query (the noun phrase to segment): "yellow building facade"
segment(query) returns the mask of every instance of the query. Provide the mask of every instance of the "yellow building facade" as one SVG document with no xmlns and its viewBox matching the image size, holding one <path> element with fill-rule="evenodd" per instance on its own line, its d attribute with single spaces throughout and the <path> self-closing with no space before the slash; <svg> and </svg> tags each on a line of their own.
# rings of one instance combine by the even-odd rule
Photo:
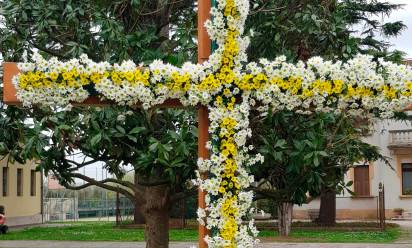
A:
<svg viewBox="0 0 412 248">
<path fill-rule="evenodd" d="M 0 163 L 0 206 L 4 206 L 5 210 L 7 225 L 14 226 L 37 224 L 42 222 L 42 194 L 41 190 L 42 178 L 41 173 L 35 170 L 36 166 L 33 162 L 23 165 L 6 163 L 6 159 L 3 159 Z"/>
</svg>

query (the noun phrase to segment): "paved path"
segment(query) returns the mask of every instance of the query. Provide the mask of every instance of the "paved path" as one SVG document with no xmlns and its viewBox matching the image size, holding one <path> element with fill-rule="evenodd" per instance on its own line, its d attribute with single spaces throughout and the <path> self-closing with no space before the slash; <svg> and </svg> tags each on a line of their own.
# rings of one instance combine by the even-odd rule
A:
<svg viewBox="0 0 412 248">
<path fill-rule="evenodd" d="M 412 244 L 412 221 L 391 221 L 391 223 L 395 223 L 399 225 L 400 227 L 400 236 L 398 240 L 394 243 L 401 243 L 399 244 L 406 243 Z"/>
<path fill-rule="evenodd" d="M 0 248 L 145 248 L 145 244 L 141 242 L 86 242 L 64 241 L 0 241 Z M 412 244 L 330 244 L 302 243 L 298 244 L 294 243 L 262 243 L 258 248 L 412 248 Z M 170 248 L 188 248 L 197 247 L 194 243 L 171 243 Z"/>
</svg>

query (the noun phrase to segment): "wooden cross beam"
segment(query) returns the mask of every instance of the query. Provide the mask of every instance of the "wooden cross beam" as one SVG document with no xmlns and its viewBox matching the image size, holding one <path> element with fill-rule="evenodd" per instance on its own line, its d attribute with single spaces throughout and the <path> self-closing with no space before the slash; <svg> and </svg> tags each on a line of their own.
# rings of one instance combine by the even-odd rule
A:
<svg viewBox="0 0 412 248">
<path fill-rule="evenodd" d="M 210 18 L 211 0 L 198 0 L 198 64 L 208 60 L 211 53 L 211 41 L 204 25 L 205 21 Z M 17 92 L 12 82 L 13 77 L 19 73 L 17 63 L 9 62 L 3 62 L 3 102 L 8 105 L 21 105 L 21 103 L 16 96 Z M 198 106 L 198 156 L 205 159 L 209 157 L 208 151 L 206 147 L 206 144 L 209 139 L 208 127 L 209 129 L 208 112 L 207 107 L 203 106 Z M 91 96 L 81 103 L 74 103 L 74 105 L 81 105 L 85 106 L 96 105 L 108 105 L 113 104 L 109 101 L 103 101 L 95 96 Z M 205 226 L 199 224 L 198 230 L 199 234 L 198 244 L 200 248 L 206 248 L 207 245 L 204 239 L 209 232 Z M 164 104 L 158 105 L 158 107 L 170 108 L 183 106 L 178 99 L 167 99 Z M 205 199 L 206 193 L 199 188 L 198 195 L 198 205 L 201 209 L 206 207 Z"/>
<path fill-rule="evenodd" d="M 12 82 L 12 78 L 16 75 L 20 73 L 18 68 L 17 63 L 11 62 L 4 62 L 3 65 L 3 102 L 8 105 L 21 105 L 21 103 L 18 99 L 16 95 L 16 90 Z M 114 105 L 111 101 L 106 100 L 102 100 L 96 96 L 91 96 L 81 103 L 72 103 L 73 105 L 80 106 L 93 106 L 93 105 L 97 106 Z M 167 99 L 164 104 L 157 105 L 158 107 L 167 108 L 181 107 L 182 105 L 178 99 Z"/>
</svg>

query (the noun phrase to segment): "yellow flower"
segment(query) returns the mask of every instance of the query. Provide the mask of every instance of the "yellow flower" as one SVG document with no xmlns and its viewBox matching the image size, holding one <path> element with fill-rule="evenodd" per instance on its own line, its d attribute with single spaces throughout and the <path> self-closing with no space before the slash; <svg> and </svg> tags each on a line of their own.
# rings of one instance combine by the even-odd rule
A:
<svg viewBox="0 0 412 248">
<path fill-rule="evenodd" d="M 343 88 L 343 84 L 342 80 L 334 80 L 333 84 L 334 82 L 334 85 L 333 92 L 337 94 L 340 94 L 342 92 Z"/>
<path fill-rule="evenodd" d="M 90 75 L 90 79 L 94 84 L 98 84 L 101 80 L 101 75 L 95 72 Z M 82 79 L 82 75 L 81 77 L 81 81 L 83 85 L 88 83 L 88 81 L 86 77 L 84 77 L 84 82 Z M 119 84 L 121 83 L 120 79 L 116 73 L 115 76 L 117 81 L 115 82 Z M 113 72 L 112 74 L 112 81 L 113 79 Z"/>
<path fill-rule="evenodd" d="M 303 94 L 304 98 L 312 97 L 314 95 L 312 91 L 306 88 L 304 89 L 303 90 Z"/>
<path fill-rule="evenodd" d="M 114 71 L 112 71 L 111 74 L 111 79 L 115 84 L 120 85 L 121 83 L 121 79 L 118 73 Z M 93 82 L 93 79 L 92 80 Z"/>
<path fill-rule="evenodd" d="M 124 75 L 124 77 L 127 81 L 132 82 L 134 78 L 134 76 L 133 72 L 126 72 Z"/>
<path fill-rule="evenodd" d="M 221 106 L 223 104 L 223 100 L 222 96 L 218 96 L 217 95 L 216 100 L 215 102 L 217 106 Z"/>
<path fill-rule="evenodd" d="M 56 81 L 59 75 L 59 74 L 55 72 L 51 72 L 50 74 L 49 72 L 49 76 L 50 80 L 55 81 Z"/>
</svg>

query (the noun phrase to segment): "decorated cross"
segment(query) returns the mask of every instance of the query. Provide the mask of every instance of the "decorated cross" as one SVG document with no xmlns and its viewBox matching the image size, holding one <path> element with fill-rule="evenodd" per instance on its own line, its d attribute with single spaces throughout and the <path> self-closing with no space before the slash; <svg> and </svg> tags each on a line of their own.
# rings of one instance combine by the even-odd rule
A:
<svg viewBox="0 0 412 248">
<path fill-rule="evenodd" d="M 4 80 L 5 102 L 11 104 L 19 102 L 26 106 L 39 104 L 65 107 L 74 103 L 79 104 L 106 103 L 124 105 L 140 105 L 146 109 L 161 105 L 199 106 L 199 139 L 198 184 L 200 189 L 199 200 L 198 219 L 200 223 L 200 247 L 205 247 L 204 239 L 209 247 L 253 247 L 256 243 L 257 231 L 252 220 L 244 224 L 245 217 L 249 214 L 253 196 L 251 192 L 245 191 L 254 180 L 248 173 L 248 168 L 264 160 L 260 154 L 251 155 L 253 147 L 247 145 L 247 140 L 251 135 L 249 124 L 249 114 L 252 107 L 264 114 L 270 111 L 288 110 L 303 114 L 322 112 L 346 113 L 365 118 L 391 118 L 394 112 L 403 110 L 412 100 L 412 69 L 404 65 L 398 65 L 380 60 L 376 63 L 370 56 L 360 55 L 344 63 L 339 61 L 325 61 L 318 57 L 311 58 L 306 62 L 288 63 L 283 56 L 271 61 L 265 59 L 248 63 L 245 51 L 250 40 L 243 36 L 245 22 L 249 9 L 249 0 L 219 0 L 210 12 L 214 19 L 203 21 L 208 18 L 209 0 L 199 1 L 199 64 L 186 63 L 180 68 L 156 60 L 144 67 L 138 67 L 131 61 L 125 61 L 120 64 L 110 64 L 106 62 L 95 62 L 84 56 L 63 63 L 54 58 L 47 60 L 35 54 L 32 63 L 18 63 L 18 71 L 15 64 L 5 64 Z M 216 42 L 217 48 L 209 58 L 210 44 L 204 26 L 212 40 Z M 210 232 L 211 236 L 206 236 L 206 227 Z"/>
</svg>

